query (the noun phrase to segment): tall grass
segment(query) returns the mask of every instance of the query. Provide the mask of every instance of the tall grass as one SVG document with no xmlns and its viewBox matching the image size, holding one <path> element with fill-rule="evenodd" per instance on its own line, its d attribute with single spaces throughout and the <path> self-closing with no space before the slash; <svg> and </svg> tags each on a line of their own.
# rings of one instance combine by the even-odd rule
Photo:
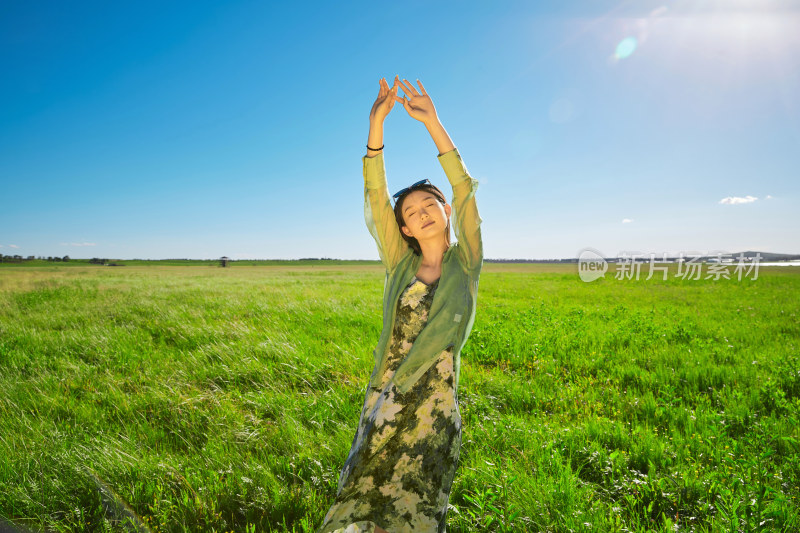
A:
<svg viewBox="0 0 800 533">
<path fill-rule="evenodd" d="M 97 531 L 121 529 L 94 480 L 103 479 L 152 531 L 314 531 L 335 495 L 338 474 L 352 442 L 380 330 L 383 273 L 375 266 L 269 267 L 18 267 L 0 270 L 0 516 L 31 527 L 59 531 Z M 449 531 L 788 531 L 800 528 L 800 423 L 800 274 L 791 269 L 761 268 L 758 280 L 601 280 L 583 284 L 572 266 L 485 265 L 475 326 L 463 353 L 459 404 L 464 426 L 460 465 L 450 498 Z"/>
</svg>

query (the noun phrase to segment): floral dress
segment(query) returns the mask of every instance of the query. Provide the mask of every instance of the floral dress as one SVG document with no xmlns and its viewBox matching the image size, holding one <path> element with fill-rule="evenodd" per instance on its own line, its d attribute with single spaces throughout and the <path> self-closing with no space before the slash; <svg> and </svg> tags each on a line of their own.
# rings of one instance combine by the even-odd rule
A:
<svg viewBox="0 0 800 533">
<path fill-rule="evenodd" d="M 416 532 L 445 532 L 449 495 L 458 463 L 461 440 L 461 421 L 454 384 L 452 347 L 442 351 L 437 360 L 406 394 L 400 393 L 390 381 L 425 324 L 438 281 L 428 285 L 415 278 L 400 296 L 385 370 L 379 388 L 368 387 L 357 431 L 350 452 L 340 475 L 336 498 L 317 533 L 341 533 L 374 532 L 376 525 L 391 533 Z"/>
</svg>

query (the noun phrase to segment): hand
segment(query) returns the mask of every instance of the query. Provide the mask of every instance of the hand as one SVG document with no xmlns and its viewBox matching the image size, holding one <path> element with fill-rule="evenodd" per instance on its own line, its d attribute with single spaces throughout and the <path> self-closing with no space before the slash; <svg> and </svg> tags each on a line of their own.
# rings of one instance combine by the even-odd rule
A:
<svg viewBox="0 0 800 533">
<path fill-rule="evenodd" d="M 404 107 L 411 117 L 422 122 L 427 125 L 439 120 L 432 101 L 419 79 L 416 80 L 421 90 L 421 95 L 405 78 L 401 88 L 405 94 L 403 100 L 397 99 L 402 102 Z M 395 82 L 397 85 L 398 77 Z"/>
<path fill-rule="evenodd" d="M 390 89 L 384 77 L 379 82 L 380 90 L 377 98 L 371 109 L 369 117 L 370 122 L 376 121 L 383 122 L 391 110 L 396 100 L 403 101 L 397 95 L 398 83 L 400 82 L 396 76 L 394 86 Z"/>
</svg>

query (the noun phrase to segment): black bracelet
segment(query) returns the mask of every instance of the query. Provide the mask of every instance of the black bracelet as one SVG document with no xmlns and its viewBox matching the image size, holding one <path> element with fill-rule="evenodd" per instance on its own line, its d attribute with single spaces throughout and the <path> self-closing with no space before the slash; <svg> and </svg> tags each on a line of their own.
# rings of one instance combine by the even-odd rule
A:
<svg viewBox="0 0 800 533">
<path fill-rule="evenodd" d="M 368 145 L 366 147 L 370 150 L 375 151 L 379 151 L 383 149 L 385 145 L 385 144 L 380 147 L 381 148 L 375 149 L 370 148 Z"/>
</svg>

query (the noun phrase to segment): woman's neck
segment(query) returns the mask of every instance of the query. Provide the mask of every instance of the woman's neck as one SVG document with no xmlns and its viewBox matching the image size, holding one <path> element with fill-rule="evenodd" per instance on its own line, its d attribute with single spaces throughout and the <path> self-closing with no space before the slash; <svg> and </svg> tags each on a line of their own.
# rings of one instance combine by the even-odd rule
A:
<svg viewBox="0 0 800 533">
<path fill-rule="evenodd" d="M 442 265 L 444 253 L 447 251 L 448 246 L 445 240 L 439 241 L 425 241 L 419 242 L 422 257 L 421 262 L 421 266 L 427 268 L 437 268 Z"/>
</svg>

